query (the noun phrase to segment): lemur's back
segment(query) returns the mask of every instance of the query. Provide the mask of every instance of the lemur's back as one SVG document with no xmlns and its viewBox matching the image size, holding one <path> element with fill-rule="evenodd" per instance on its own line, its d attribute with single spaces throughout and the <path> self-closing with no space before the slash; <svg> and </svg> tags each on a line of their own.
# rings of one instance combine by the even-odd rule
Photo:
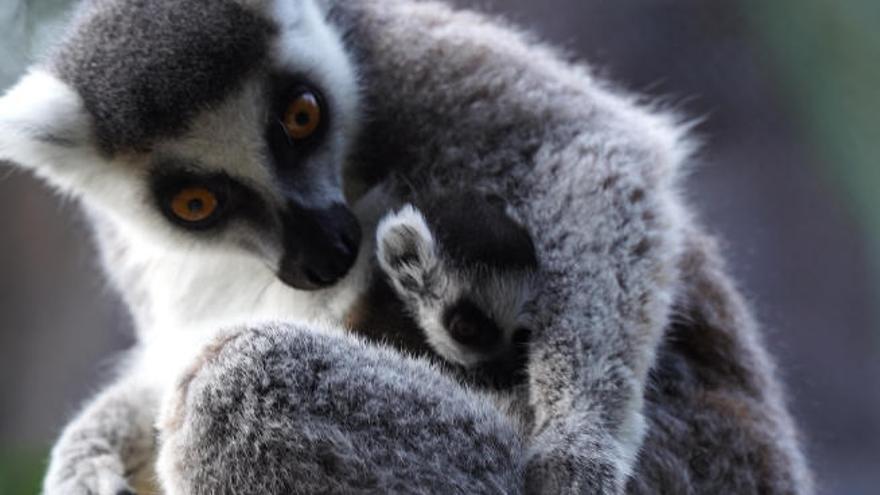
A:
<svg viewBox="0 0 880 495">
<path fill-rule="evenodd" d="M 628 492 L 632 494 L 776 493 L 787 494 L 811 492 L 813 481 L 798 445 L 795 428 L 776 383 L 772 380 L 773 366 L 762 347 L 755 323 L 724 271 L 712 238 L 692 230 L 682 265 L 683 288 L 677 304 L 678 316 L 667 331 L 646 394 L 646 410 L 649 428 L 636 473 L 629 483 Z"/>
<path fill-rule="evenodd" d="M 587 417 L 620 419 L 611 409 L 632 399 L 613 394 L 578 395 L 584 391 L 556 378 L 560 369 L 585 382 L 597 378 L 594 390 L 614 390 L 648 364 L 645 394 L 646 444 L 639 450 L 629 491 L 638 493 L 812 493 L 812 481 L 794 427 L 752 318 L 719 262 L 719 257 L 678 193 L 683 178 L 679 168 L 691 149 L 672 120 L 637 105 L 611 85 L 594 80 L 588 68 L 568 66 L 552 53 L 475 15 L 451 12 L 431 2 L 391 1 L 378 10 L 361 1 L 339 9 L 370 69 L 364 74 L 380 83 L 367 89 L 366 99 L 382 102 L 372 125 L 413 146 L 396 147 L 381 141 L 372 144 L 389 152 L 388 169 L 407 171 L 414 182 L 489 185 L 512 204 L 537 243 L 538 257 L 553 281 L 539 302 L 549 311 L 565 312 L 564 317 L 543 320 L 559 328 L 538 338 L 530 369 L 533 403 L 545 403 L 547 443 L 570 441 L 593 425 L 558 419 L 580 406 Z M 658 360 L 644 359 L 633 348 L 650 341 L 649 332 L 621 335 L 618 329 L 663 321 L 652 314 L 660 297 L 673 302 L 657 346 Z M 597 453 L 594 458 L 568 459 L 570 465 L 560 468 L 576 480 L 579 472 L 589 472 L 595 459 L 611 472 L 619 459 L 606 459 Z M 580 480 L 596 492 L 607 487 L 599 476 Z M 626 363 L 608 362 L 606 352 L 614 346 Z M 369 183 L 383 174 L 362 169 L 360 179 Z M 548 465 L 559 458 L 547 453 Z"/>
</svg>

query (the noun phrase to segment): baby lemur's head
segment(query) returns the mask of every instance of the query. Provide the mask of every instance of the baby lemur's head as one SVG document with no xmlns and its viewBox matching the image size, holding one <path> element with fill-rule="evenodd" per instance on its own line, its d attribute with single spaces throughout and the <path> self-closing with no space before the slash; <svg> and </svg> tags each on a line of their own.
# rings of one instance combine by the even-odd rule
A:
<svg viewBox="0 0 880 495">
<path fill-rule="evenodd" d="M 376 232 L 378 274 L 371 290 L 388 292 L 396 298 L 397 307 L 403 309 L 415 327 L 409 331 L 416 333 L 431 350 L 447 361 L 469 369 L 508 358 L 521 352 L 529 335 L 524 320 L 524 307 L 528 300 L 537 262 L 534 247 L 528 232 L 507 214 L 503 200 L 475 192 L 433 194 L 390 213 L 380 222 Z M 385 297 L 386 306 L 393 307 L 395 301 Z M 393 309 L 384 313 L 392 318 Z M 414 342 L 410 337 L 401 340 Z"/>
</svg>

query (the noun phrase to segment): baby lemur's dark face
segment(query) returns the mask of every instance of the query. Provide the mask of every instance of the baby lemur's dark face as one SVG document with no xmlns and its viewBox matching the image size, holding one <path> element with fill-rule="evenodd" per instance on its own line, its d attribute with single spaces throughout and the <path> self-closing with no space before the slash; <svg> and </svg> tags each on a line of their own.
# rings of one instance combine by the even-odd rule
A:
<svg viewBox="0 0 880 495">
<path fill-rule="evenodd" d="M 527 231 L 507 214 L 503 200 L 474 192 L 434 194 L 388 214 L 380 223 L 377 232 L 377 248 L 378 274 L 366 299 L 383 306 L 369 308 L 372 317 L 371 326 L 381 325 L 387 319 L 391 331 L 388 340 L 410 350 L 433 352 L 452 363 L 471 368 L 520 352 L 528 338 L 524 307 L 528 300 L 537 262 L 533 243 Z M 375 335 L 379 327 L 365 332 Z"/>
<path fill-rule="evenodd" d="M 503 345 L 504 332 L 480 307 L 468 298 L 465 297 L 443 311 L 442 325 L 454 341 L 463 346 L 476 352 L 491 354 L 499 345 Z"/>
</svg>

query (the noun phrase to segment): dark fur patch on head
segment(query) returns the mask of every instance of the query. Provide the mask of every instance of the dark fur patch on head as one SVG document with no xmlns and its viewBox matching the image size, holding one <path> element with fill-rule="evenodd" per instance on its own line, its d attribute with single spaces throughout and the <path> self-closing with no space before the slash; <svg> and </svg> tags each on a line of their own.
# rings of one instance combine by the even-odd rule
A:
<svg viewBox="0 0 880 495">
<path fill-rule="evenodd" d="M 260 65 L 267 54 L 269 39 L 273 29 L 270 22 L 230 0 L 121 0 L 112 2 L 92 2 L 88 7 L 95 10 L 87 13 L 76 26 L 72 36 L 54 55 L 53 69 L 80 94 L 88 111 L 92 115 L 99 144 L 109 153 L 126 149 L 147 149 L 155 138 L 170 136 L 183 131 L 198 112 L 220 101 L 239 86 L 248 73 Z"/>
<path fill-rule="evenodd" d="M 533 242 L 527 230 L 516 222 L 506 214 L 503 204 L 496 199 L 474 192 L 440 194 L 420 199 L 418 205 L 443 249 L 457 264 L 474 265 L 478 264 L 500 269 L 536 269 L 538 264 Z"/>
</svg>

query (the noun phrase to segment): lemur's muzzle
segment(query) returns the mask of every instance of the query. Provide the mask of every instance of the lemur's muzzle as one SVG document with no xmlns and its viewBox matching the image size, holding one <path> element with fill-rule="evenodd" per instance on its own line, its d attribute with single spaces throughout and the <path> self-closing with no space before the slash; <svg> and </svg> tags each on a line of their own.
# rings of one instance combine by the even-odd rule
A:
<svg viewBox="0 0 880 495">
<path fill-rule="evenodd" d="M 304 290 L 316 290 L 332 285 L 344 277 L 355 263 L 362 235 L 359 223 L 353 214 L 345 205 L 336 204 L 326 209 L 318 210 L 308 209 L 290 202 L 283 217 L 284 239 L 284 252 L 278 272 L 279 279 L 293 288 Z"/>
</svg>

